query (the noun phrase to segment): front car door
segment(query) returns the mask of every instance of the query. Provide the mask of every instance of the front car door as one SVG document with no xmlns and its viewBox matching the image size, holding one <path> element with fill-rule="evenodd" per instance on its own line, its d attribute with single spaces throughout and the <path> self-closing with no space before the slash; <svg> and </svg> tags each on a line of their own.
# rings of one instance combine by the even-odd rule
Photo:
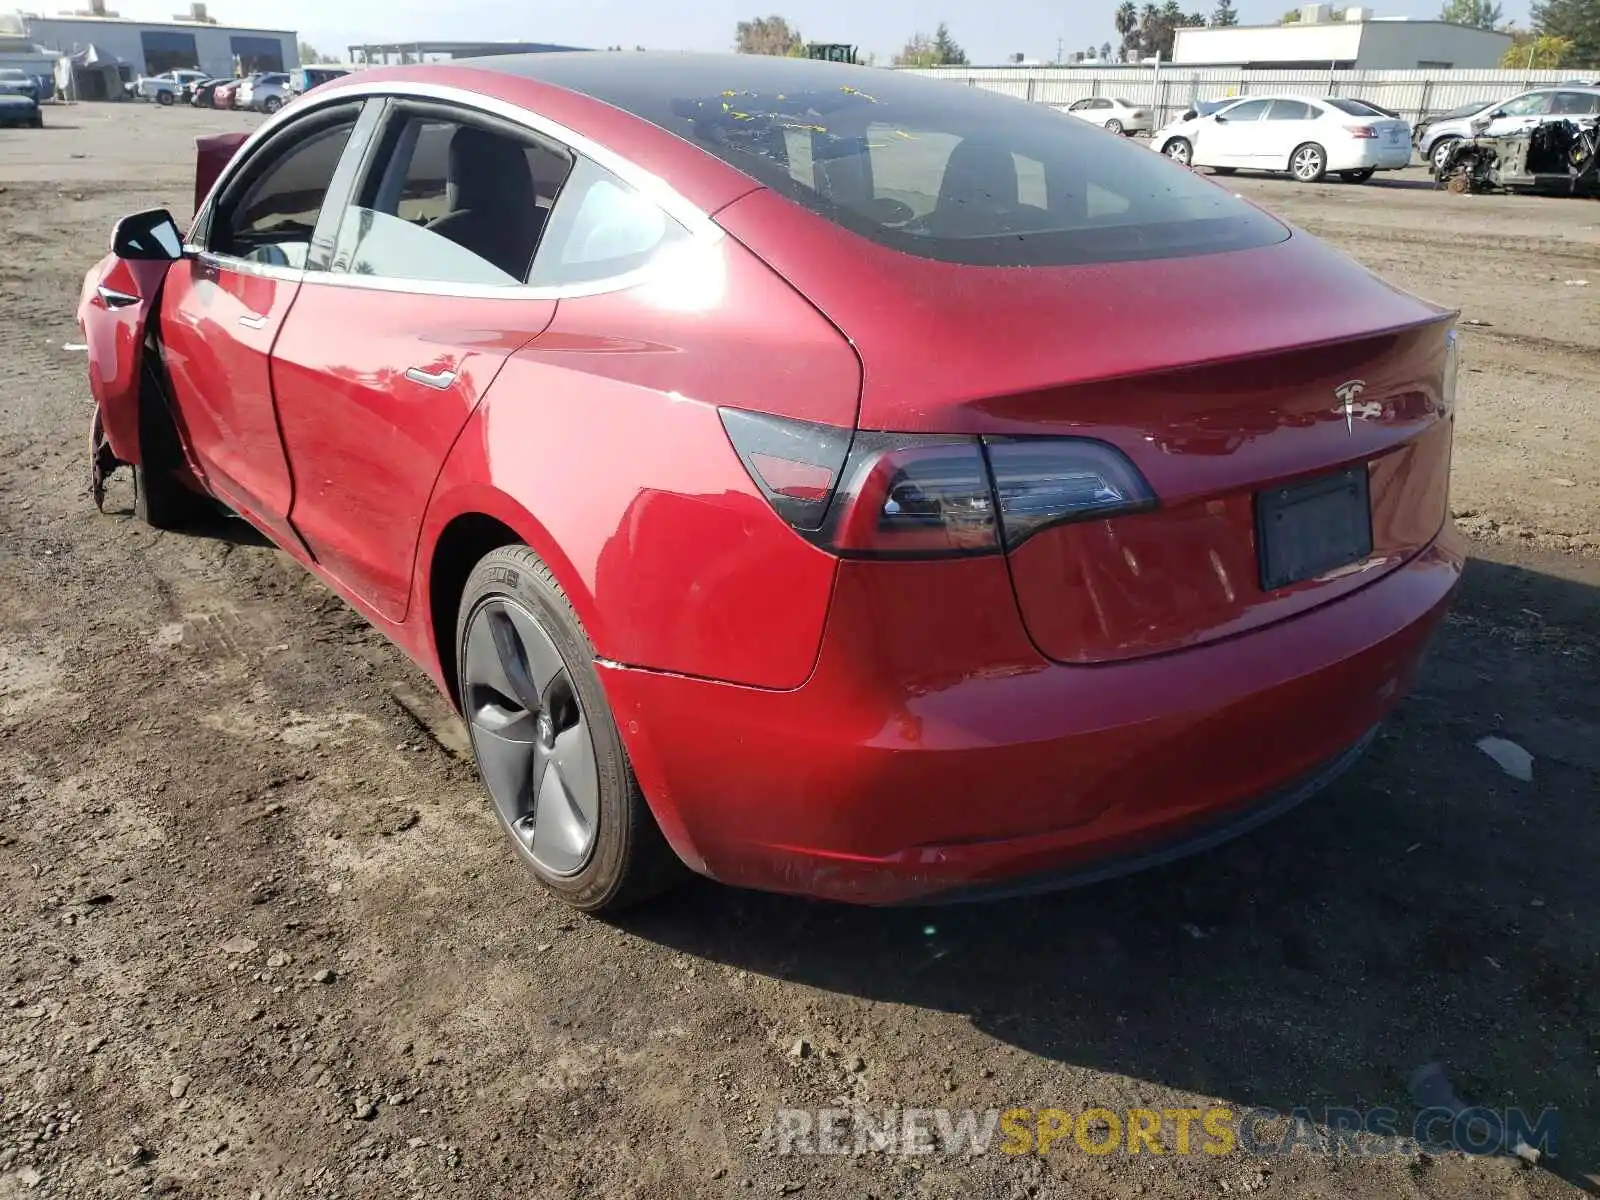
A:
<svg viewBox="0 0 1600 1200">
<path fill-rule="evenodd" d="M 1234 167 L 1252 166 L 1262 121 L 1272 101 L 1267 99 L 1247 100 L 1230 107 L 1201 122 L 1195 137 L 1195 165 Z"/>
<path fill-rule="evenodd" d="M 160 335 L 175 419 L 197 470 L 215 495 L 283 542 L 294 541 L 287 521 L 293 486 L 275 415 L 270 356 L 307 273 L 320 265 L 316 231 L 347 148 L 369 136 L 378 114 L 358 101 L 329 107 L 284 125 L 230 170 L 194 229 L 200 252 L 174 265 L 167 278 L 161 306 Z"/>
<path fill-rule="evenodd" d="M 468 108 L 395 96 L 337 224 L 330 270 L 308 275 L 272 356 L 277 415 L 295 482 L 291 521 L 323 569 L 354 598 L 385 620 L 405 618 L 418 533 L 435 480 L 457 436 L 508 356 L 546 329 L 557 302 L 526 283 L 549 210 L 573 163 L 565 148 L 526 127 Z"/>
</svg>

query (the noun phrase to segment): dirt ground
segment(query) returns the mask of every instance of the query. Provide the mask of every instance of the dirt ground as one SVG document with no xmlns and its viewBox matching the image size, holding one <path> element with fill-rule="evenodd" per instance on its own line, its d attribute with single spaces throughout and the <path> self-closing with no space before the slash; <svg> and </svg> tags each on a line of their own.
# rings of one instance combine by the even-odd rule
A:
<svg viewBox="0 0 1600 1200">
<path fill-rule="evenodd" d="M 255 119 L 133 105 L 47 109 L 45 131 L 0 131 L 0 348 L 8 365 L 0 395 L 0 1196 L 639 1197 L 786 1195 L 841 1197 L 1551 1197 L 1600 1192 L 1600 665 L 1600 329 L 1600 202 L 1454 197 L 1429 190 L 1421 173 L 1364 187 L 1239 179 L 1238 187 L 1404 286 L 1463 309 L 1466 353 L 1453 501 L 1476 558 L 1423 678 L 1357 772 L 1314 804 L 1217 853 L 1114 884 L 1023 902 L 940 910 L 858 910 L 690 884 L 650 911 L 612 922 L 576 917 L 554 903 L 512 862 L 443 706 L 408 662 L 288 559 L 234 527 L 162 536 L 133 521 L 125 482 L 98 516 L 83 491 L 88 394 L 72 306 L 117 213 L 161 204 L 188 213 L 193 134 Z M 1357 1107 L 1415 1113 L 1407 1078 L 1437 1060 L 1470 1104 L 1561 1110 L 1560 1155 L 1541 1164 L 1457 1154 L 1092 1157 L 1066 1144 L 1047 1156 L 781 1156 L 761 1138 L 779 1108 Z M 1534 754 L 1533 782 L 1514 780 L 1474 745 L 1488 734 L 1509 738 Z"/>
</svg>

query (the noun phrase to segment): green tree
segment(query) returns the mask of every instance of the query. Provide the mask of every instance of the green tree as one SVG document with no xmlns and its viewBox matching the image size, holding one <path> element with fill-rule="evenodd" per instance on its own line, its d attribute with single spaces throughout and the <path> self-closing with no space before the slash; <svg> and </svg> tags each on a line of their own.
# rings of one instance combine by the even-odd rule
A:
<svg viewBox="0 0 1600 1200">
<path fill-rule="evenodd" d="M 773 15 L 737 22 L 735 47 L 738 53 L 780 56 L 792 55 L 797 49 L 803 51 L 803 40 L 798 30 L 794 28 L 781 16 Z"/>
<path fill-rule="evenodd" d="M 953 40 L 946 23 L 941 21 L 937 27 L 934 38 L 934 48 L 938 56 L 939 65 L 968 65 L 969 60 L 963 48 Z"/>
<path fill-rule="evenodd" d="M 1299 7 L 1286 11 L 1279 19 L 1279 24 L 1288 24 L 1300 22 L 1303 16 Z M 1342 21 L 1344 17 L 1344 9 L 1332 9 L 1331 14 L 1332 21 Z"/>
<path fill-rule="evenodd" d="M 329 61 L 313 46 L 308 42 L 303 40 L 298 43 L 298 51 L 299 61 L 303 64 L 314 64 Z"/>
<path fill-rule="evenodd" d="M 1568 39 L 1519 30 L 1512 32 L 1513 42 L 1502 57 L 1501 66 L 1508 69 L 1535 70 L 1553 70 L 1572 66 L 1575 60 L 1572 43 Z"/>
<path fill-rule="evenodd" d="M 1440 20 L 1455 24 L 1489 30 L 1496 29 L 1502 23 L 1503 17 L 1502 5 L 1494 0 L 1447 0 L 1440 13 Z"/>
<path fill-rule="evenodd" d="M 1139 9 L 1133 0 L 1124 0 L 1115 11 L 1114 22 L 1116 30 L 1120 38 L 1120 55 L 1125 59 L 1136 56 L 1138 52 L 1138 34 L 1140 23 Z"/>
<path fill-rule="evenodd" d="M 1238 25 L 1238 14 L 1234 7 L 1233 0 L 1219 0 L 1211 15 L 1210 25 L 1217 27 L 1231 27 Z"/>
<path fill-rule="evenodd" d="M 926 67 L 946 65 L 967 65 L 968 59 L 964 51 L 951 37 L 945 23 L 941 22 L 932 37 L 922 32 L 915 33 L 908 40 L 900 53 L 894 56 L 893 63 L 897 66 Z"/>
<path fill-rule="evenodd" d="M 1573 60 L 1569 65 L 1584 67 L 1600 66 L 1600 0 L 1534 0 L 1531 12 L 1533 27 L 1538 34 L 1567 39 L 1571 43 Z"/>
</svg>

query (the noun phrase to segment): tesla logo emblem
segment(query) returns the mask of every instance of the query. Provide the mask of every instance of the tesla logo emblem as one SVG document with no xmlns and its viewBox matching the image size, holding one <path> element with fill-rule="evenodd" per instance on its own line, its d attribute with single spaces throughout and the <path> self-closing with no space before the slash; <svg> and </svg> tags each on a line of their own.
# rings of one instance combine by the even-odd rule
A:
<svg viewBox="0 0 1600 1200">
<path fill-rule="evenodd" d="M 1341 410 L 1344 416 L 1348 432 L 1353 432 L 1353 419 L 1355 411 L 1355 402 L 1365 390 L 1366 386 L 1365 381 L 1357 379 L 1345 382 L 1334 389 L 1336 396 L 1341 403 Z"/>
</svg>

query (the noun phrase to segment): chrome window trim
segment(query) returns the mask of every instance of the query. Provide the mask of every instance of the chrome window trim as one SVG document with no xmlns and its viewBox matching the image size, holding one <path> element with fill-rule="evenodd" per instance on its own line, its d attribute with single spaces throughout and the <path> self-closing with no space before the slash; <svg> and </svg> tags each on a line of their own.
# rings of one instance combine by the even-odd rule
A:
<svg viewBox="0 0 1600 1200">
<path fill-rule="evenodd" d="M 368 98 L 433 100 L 497 117 L 565 146 L 621 179 L 667 213 L 694 238 L 709 245 L 718 244 L 726 235 L 707 213 L 675 191 L 665 181 L 585 135 L 520 106 L 458 87 L 405 81 L 345 85 L 320 96 L 310 93 L 265 121 L 242 145 L 213 185 L 195 219 L 196 226 L 256 147 L 288 122 L 302 119 L 317 108 Z M 528 284 L 497 286 L 343 274 L 278 267 L 248 262 L 201 247 L 199 259 L 216 268 L 302 283 L 429 296 L 533 301 L 583 297 L 624 290 L 645 282 L 657 269 L 654 263 L 621 275 L 573 284 L 540 287 Z"/>
</svg>

